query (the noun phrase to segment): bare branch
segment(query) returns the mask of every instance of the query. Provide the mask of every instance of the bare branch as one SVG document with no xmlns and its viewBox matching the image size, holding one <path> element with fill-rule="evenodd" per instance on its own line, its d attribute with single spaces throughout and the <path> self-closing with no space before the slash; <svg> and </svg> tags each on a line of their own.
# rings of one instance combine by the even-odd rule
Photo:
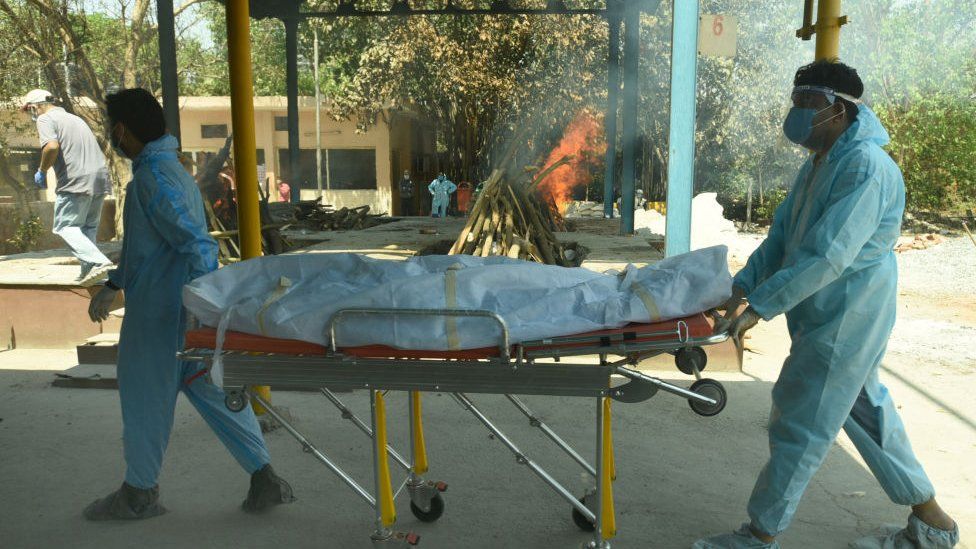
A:
<svg viewBox="0 0 976 549">
<path fill-rule="evenodd" d="M 174 10 L 174 16 L 177 17 L 181 14 L 186 10 L 194 5 L 199 4 L 209 0 L 187 0 L 187 1 Z"/>
</svg>

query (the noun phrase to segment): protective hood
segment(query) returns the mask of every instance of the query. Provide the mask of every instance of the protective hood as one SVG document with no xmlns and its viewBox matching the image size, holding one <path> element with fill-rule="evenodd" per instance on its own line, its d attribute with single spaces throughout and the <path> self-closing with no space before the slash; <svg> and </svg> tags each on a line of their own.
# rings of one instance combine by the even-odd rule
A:
<svg viewBox="0 0 976 549">
<path fill-rule="evenodd" d="M 143 149 L 140 153 L 133 161 L 134 170 L 143 161 L 151 157 L 164 154 L 171 154 L 175 156 L 179 147 L 179 142 L 175 137 L 169 134 L 164 134 L 162 137 L 145 145 Z"/>
<path fill-rule="evenodd" d="M 855 121 L 844 133 L 833 146 L 830 152 L 831 156 L 837 151 L 844 150 L 849 146 L 862 141 L 866 141 L 871 142 L 881 147 L 887 145 L 890 141 L 890 137 L 877 116 L 870 108 L 863 104 L 858 105 L 858 115 Z"/>
</svg>

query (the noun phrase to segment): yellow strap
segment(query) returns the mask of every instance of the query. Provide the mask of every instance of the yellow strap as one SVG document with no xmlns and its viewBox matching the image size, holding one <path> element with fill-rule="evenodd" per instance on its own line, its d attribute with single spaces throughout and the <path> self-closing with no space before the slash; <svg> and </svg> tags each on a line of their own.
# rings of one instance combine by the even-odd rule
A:
<svg viewBox="0 0 976 549">
<path fill-rule="evenodd" d="M 276 289 L 266 298 L 256 315 L 258 325 L 261 335 L 267 336 L 265 328 L 263 315 L 269 307 L 286 294 L 288 288 L 292 286 L 292 281 L 286 277 L 282 276 L 279 279 Z"/>
<path fill-rule="evenodd" d="M 604 398 L 603 421 L 603 445 L 602 484 L 603 488 L 601 502 L 601 531 L 605 539 L 612 539 L 616 533 L 616 528 L 614 504 L 612 481 L 615 476 L 611 430 L 611 410 L 609 398 Z"/>
<path fill-rule="evenodd" d="M 428 465 L 423 428 L 422 422 L 421 395 L 419 391 L 411 391 L 411 397 L 413 404 L 413 448 L 414 452 L 413 461 L 414 465 L 413 472 L 419 475 L 428 472 Z"/>
<path fill-rule="evenodd" d="M 375 440 L 376 448 L 379 454 L 378 466 L 379 470 L 378 502 L 384 527 L 392 526 L 396 521 L 396 514 L 388 459 L 385 405 L 382 393 L 376 390 L 375 403 L 376 425 Z"/>
<path fill-rule="evenodd" d="M 457 272 L 461 265 L 457 264 L 449 267 L 445 273 L 445 291 L 446 305 L 448 309 L 453 309 L 457 308 L 457 290 L 456 286 Z M 459 336 L 455 317 L 446 317 L 447 342 L 449 350 L 460 350 L 460 345 Z"/>
<path fill-rule="evenodd" d="M 639 284 L 634 284 L 633 287 L 634 292 L 642 302 L 649 314 L 650 318 L 650 322 L 655 322 L 661 319 L 660 313 L 655 301 L 649 292 L 644 287 Z"/>
</svg>

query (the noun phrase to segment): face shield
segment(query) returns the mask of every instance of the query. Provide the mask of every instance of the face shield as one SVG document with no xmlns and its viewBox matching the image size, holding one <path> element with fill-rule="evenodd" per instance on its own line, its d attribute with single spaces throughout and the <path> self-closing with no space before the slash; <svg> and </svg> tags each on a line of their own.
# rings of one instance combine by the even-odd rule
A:
<svg viewBox="0 0 976 549">
<path fill-rule="evenodd" d="M 846 108 L 840 112 L 814 123 L 817 116 L 833 107 L 838 97 L 855 104 L 859 104 L 860 100 L 846 93 L 838 92 L 826 86 L 804 85 L 794 87 L 791 93 L 792 106 L 783 124 L 783 130 L 786 137 L 794 143 L 813 149 L 817 148 L 817 139 L 814 139 L 814 129 L 838 117 L 846 114 Z M 823 108 L 816 108 L 823 104 L 817 99 L 824 98 L 828 105 Z"/>
</svg>

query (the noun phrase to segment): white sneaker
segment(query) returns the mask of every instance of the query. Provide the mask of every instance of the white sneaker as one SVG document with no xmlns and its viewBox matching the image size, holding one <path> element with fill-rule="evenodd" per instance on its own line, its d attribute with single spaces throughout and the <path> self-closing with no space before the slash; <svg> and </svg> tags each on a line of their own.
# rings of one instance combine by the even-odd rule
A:
<svg viewBox="0 0 976 549">
<path fill-rule="evenodd" d="M 92 268 L 89 273 L 82 278 L 79 282 L 79 285 L 83 287 L 89 287 L 102 282 L 108 278 L 108 272 L 115 268 L 114 264 L 109 263 L 107 264 L 99 265 Z"/>
</svg>

